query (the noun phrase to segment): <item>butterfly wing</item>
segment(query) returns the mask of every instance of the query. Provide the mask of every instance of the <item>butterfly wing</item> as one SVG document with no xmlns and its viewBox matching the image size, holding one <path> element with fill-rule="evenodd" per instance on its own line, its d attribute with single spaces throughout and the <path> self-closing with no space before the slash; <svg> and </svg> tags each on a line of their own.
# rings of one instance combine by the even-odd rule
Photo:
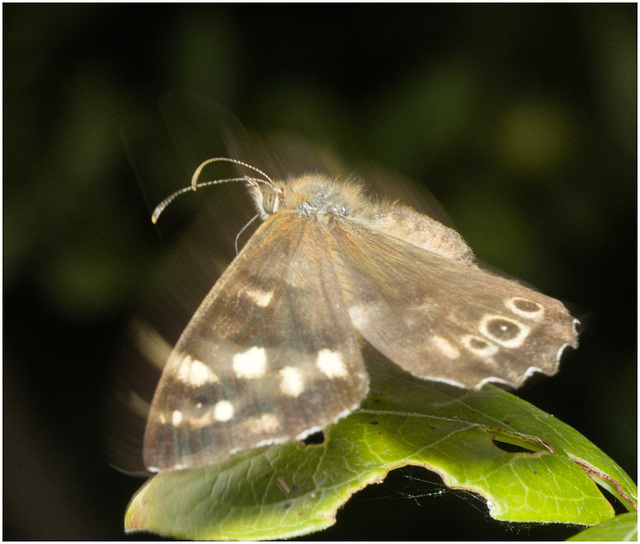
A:
<svg viewBox="0 0 640 544">
<path fill-rule="evenodd" d="M 491 274 L 475 266 L 440 256 L 356 222 L 345 219 L 336 223 L 331 240 L 339 278 L 347 303 L 352 325 L 367 341 L 388 358 L 417 377 L 437 380 L 469 388 L 478 388 L 488 381 L 500 382 L 517 387 L 535 370 L 550 375 L 557 371 L 560 356 L 565 346 L 577 347 L 576 321 L 560 302 L 505 278 Z"/>
<path fill-rule="evenodd" d="M 323 257 L 328 251 L 327 230 L 316 223 L 299 218 L 294 212 L 283 211 L 269 218 L 258 230 L 208 294 L 173 350 L 156 391 L 148 420 L 144 442 L 145 465 L 153 471 L 206 465 L 221 460 L 233 452 L 302 437 L 324 427 L 354 409 L 366 394 L 367 380 L 357 338 L 349 319 L 345 302 L 331 262 Z"/>
</svg>

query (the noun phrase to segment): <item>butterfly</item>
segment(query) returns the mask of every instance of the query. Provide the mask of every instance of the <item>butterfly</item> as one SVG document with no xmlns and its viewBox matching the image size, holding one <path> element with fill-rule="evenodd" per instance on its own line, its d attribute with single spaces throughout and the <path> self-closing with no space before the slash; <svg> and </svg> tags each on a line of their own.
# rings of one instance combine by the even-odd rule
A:
<svg viewBox="0 0 640 544">
<path fill-rule="evenodd" d="M 244 182 L 262 222 L 201 303 L 170 354 L 153 398 L 146 426 L 143 449 L 144 463 L 151 472 L 211 465 L 243 450 L 304 438 L 355 411 L 368 392 L 368 377 L 359 342 L 365 341 L 392 362 L 418 378 L 438 381 L 469 389 L 478 389 L 490 381 L 518 388 L 533 372 L 555 374 L 565 347 L 577 348 L 577 321 L 561 303 L 515 281 L 479 268 L 471 249 L 455 230 L 402 204 L 371 199 L 362 182 L 342 181 L 326 174 L 311 172 L 280 181 L 248 163 L 229 158 L 213 158 L 202 163 L 194 173 L 191 185 L 170 196 L 157 207 L 152 217 L 155 223 L 167 205 L 180 194 L 227 181 Z M 199 182 L 202 169 L 214 162 L 232 162 L 244 173 L 237 178 Z"/>
</svg>

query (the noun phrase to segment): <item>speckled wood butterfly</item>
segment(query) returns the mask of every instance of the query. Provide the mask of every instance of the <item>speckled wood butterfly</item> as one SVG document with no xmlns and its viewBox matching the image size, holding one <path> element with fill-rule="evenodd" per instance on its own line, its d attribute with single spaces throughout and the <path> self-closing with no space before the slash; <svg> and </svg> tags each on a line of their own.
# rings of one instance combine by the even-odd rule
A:
<svg viewBox="0 0 640 544">
<path fill-rule="evenodd" d="M 301 439 L 354 411 L 367 394 L 368 380 L 359 343 L 362 338 L 391 361 L 416 377 L 476 390 L 489 381 L 519 387 L 532 372 L 555 374 L 565 346 L 577 347 L 576 321 L 560 302 L 514 281 L 479 268 L 469 247 L 456 231 L 401 204 L 375 201 L 365 196 L 363 184 L 341 181 L 325 174 L 310 172 L 284 180 L 272 180 L 264 171 L 238 160 L 220 158 L 204 162 L 194 175 L 191 186 L 169 197 L 154 213 L 154 222 L 169 201 L 182 192 L 225 181 L 199 182 L 202 168 L 213 162 L 233 161 L 241 172 L 237 180 L 244 182 L 263 221 L 202 302 L 171 353 L 154 396 L 144 437 L 144 461 L 151 471 L 196 467 L 218 462 L 233 453 L 273 443 Z"/>
</svg>

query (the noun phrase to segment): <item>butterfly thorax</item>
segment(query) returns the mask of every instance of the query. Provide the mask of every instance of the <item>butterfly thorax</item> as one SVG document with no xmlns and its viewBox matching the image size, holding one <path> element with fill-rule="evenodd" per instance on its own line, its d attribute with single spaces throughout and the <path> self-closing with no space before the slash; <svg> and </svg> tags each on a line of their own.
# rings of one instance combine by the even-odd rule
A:
<svg viewBox="0 0 640 544">
<path fill-rule="evenodd" d="M 328 224 L 335 217 L 348 219 L 370 228 L 444 257 L 453 259 L 465 264 L 473 264 L 475 260 L 473 253 L 459 233 L 426 215 L 421 214 L 410 208 L 397 203 L 381 202 L 373 202 L 364 195 L 361 185 L 351 182 L 338 183 L 321 175 L 306 175 L 283 182 L 276 182 L 249 187 L 260 216 L 264 220 L 281 210 L 291 210 L 302 216 L 311 217 Z"/>
<path fill-rule="evenodd" d="M 360 187 L 352 183 L 339 184 L 323 176 L 317 175 L 308 175 L 290 179 L 287 183 L 279 182 L 259 186 L 259 191 L 252 187 L 250 189 L 256 205 L 263 220 L 283 209 L 292 210 L 302 215 L 313 216 L 335 216 L 348 217 L 363 210 L 368 204 L 362 195 Z"/>
</svg>

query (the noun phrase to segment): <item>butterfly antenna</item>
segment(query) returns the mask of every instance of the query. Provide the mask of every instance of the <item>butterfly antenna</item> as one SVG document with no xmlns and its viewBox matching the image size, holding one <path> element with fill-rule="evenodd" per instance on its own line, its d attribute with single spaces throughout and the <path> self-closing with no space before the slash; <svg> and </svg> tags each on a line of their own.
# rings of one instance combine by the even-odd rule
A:
<svg viewBox="0 0 640 544">
<path fill-rule="evenodd" d="M 247 163 L 235 159 L 223 157 L 218 157 L 209 159 L 200 164 L 192 176 L 191 187 L 194 192 L 200 185 L 197 181 L 203 168 L 209 164 L 215 162 L 230 162 L 250 169 L 258 173 L 264 177 L 266 181 L 272 184 L 275 182 L 263 171 Z M 254 180 L 260 182 L 260 181 L 264 182 L 264 180 Z"/>
<path fill-rule="evenodd" d="M 257 183 L 273 184 L 273 182 L 267 174 L 257 168 L 238 160 L 227 158 L 212 158 L 200 164 L 193 174 L 190 186 L 182 188 L 169 196 L 156 206 L 152 215 L 152 223 L 156 224 L 160 215 L 169 204 L 177 197 L 189 191 L 194 191 L 198 188 L 229 182 L 242 181 L 248 183 L 259 184 Z M 246 176 L 234 178 L 228 178 L 204 182 L 197 182 L 203 168 L 213 162 L 231 162 L 250 169 L 262 175 L 266 179 L 253 178 Z"/>
</svg>

